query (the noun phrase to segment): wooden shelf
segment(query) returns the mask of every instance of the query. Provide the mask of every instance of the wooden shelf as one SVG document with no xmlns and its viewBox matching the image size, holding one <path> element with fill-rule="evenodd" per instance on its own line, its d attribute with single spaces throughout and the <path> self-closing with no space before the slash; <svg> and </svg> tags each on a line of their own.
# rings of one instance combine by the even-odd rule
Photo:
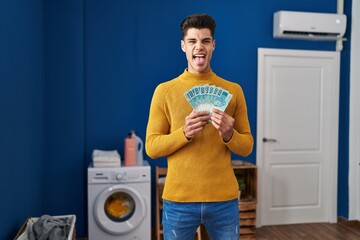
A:
<svg viewBox="0 0 360 240">
<path fill-rule="evenodd" d="M 233 165 L 234 172 L 239 182 L 245 182 L 245 189 L 241 192 L 241 196 L 239 201 L 240 233 L 240 239 L 256 239 L 255 231 L 256 229 L 256 220 L 257 198 L 257 166 L 251 163 L 237 160 L 232 161 Z"/>
</svg>

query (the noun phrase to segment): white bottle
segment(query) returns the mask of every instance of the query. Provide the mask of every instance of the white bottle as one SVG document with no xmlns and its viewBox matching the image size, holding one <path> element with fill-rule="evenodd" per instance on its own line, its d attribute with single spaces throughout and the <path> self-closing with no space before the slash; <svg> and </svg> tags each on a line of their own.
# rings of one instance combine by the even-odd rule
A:
<svg viewBox="0 0 360 240">
<path fill-rule="evenodd" d="M 143 164 L 143 142 L 141 138 L 136 135 L 135 134 L 134 132 L 134 136 L 136 140 L 136 146 L 137 152 L 136 161 L 138 166 L 142 166 Z"/>
</svg>

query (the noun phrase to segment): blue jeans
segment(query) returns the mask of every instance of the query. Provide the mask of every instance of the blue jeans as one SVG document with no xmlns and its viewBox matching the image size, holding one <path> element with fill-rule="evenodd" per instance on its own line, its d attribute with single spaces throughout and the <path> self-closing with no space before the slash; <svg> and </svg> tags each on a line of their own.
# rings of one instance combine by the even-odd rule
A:
<svg viewBox="0 0 360 240">
<path fill-rule="evenodd" d="M 239 240 L 239 218 L 238 199 L 229 201 L 223 202 L 183 203 L 173 202 L 164 200 L 162 220 L 165 240 L 189 240 L 193 239 L 197 229 L 201 223 L 204 225 L 211 240 Z"/>
</svg>

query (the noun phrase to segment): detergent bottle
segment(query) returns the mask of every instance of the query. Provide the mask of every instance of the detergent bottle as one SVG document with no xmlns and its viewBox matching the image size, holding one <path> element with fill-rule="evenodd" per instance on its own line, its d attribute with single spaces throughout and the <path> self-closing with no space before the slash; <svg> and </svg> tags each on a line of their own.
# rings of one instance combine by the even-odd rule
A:
<svg viewBox="0 0 360 240">
<path fill-rule="evenodd" d="M 124 143 L 124 160 L 125 166 L 133 166 L 137 164 L 137 146 L 136 141 L 135 134 L 132 130 L 130 133 L 129 131 L 127 138 L 125 138 Z"/>
<path fill-rule="evenodd" d="M 143 143 L 142 139 L 135 134 L 135 133 L 134 131 L 134 136 L 136 140 L 136 151 L 137 149 L 136 158 L 136 162 L 138 166 L 142 166 L 143 164 Z"/>
</svg>

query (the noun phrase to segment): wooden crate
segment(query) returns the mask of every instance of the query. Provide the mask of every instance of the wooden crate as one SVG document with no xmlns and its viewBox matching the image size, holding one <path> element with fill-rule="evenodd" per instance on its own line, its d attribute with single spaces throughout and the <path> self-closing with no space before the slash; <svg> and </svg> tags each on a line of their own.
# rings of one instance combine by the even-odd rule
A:
<svg viewBox="0 0 360 240">
<path fill-rule="evenodd" d="M 241 191 L 241 196 L 239 200 L 240 234 L 240 239 L 256 239 L 255 231 L 256 229 L 256 219 L 257 197 L 257 168 L 254 164 L 237 160 L 233 162 L 233 166 L 234 172 L 239 181 L 241 178 L 245 183 L 245 190 Z"/>
</svg>

